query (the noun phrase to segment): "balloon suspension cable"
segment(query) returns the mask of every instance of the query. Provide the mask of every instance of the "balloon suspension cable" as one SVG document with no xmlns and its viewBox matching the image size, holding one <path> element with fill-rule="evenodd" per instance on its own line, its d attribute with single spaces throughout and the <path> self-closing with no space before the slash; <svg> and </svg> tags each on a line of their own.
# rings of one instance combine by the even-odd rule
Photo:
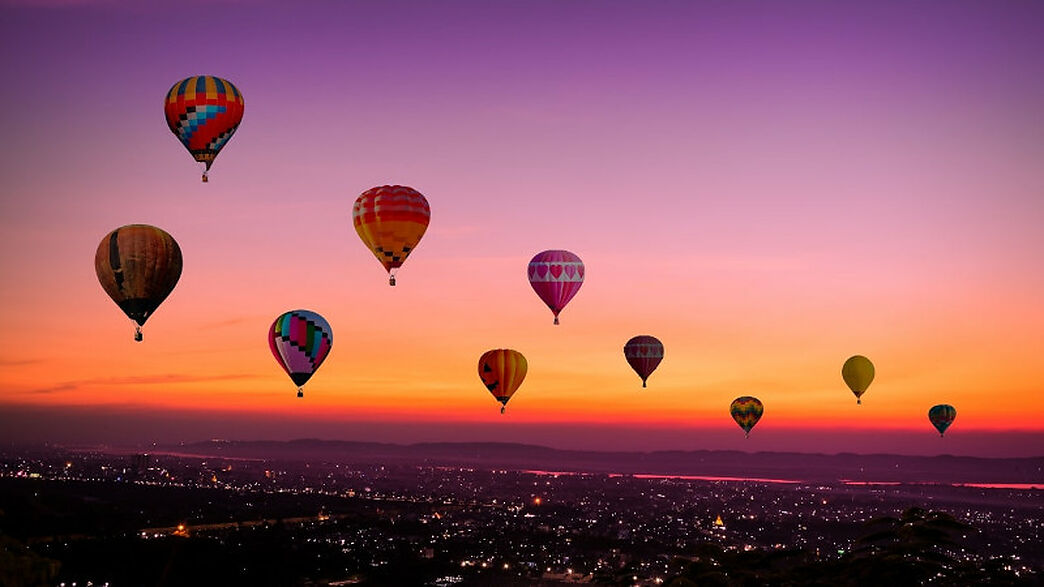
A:
<svg viewBox="0 0 1044 587">
<path fill-rule="evenodd" d="M 298 388 L 297 397 L 299 398 L 303 398 L 303 388 L 301 387 Z"/>
<path fill-rule="evenodd" d="M 143 340 L 143 335 L 140 326 L 136 325 L 135 328 L 134 340 L 137 342 L 142 342 Z"/>
</svg>

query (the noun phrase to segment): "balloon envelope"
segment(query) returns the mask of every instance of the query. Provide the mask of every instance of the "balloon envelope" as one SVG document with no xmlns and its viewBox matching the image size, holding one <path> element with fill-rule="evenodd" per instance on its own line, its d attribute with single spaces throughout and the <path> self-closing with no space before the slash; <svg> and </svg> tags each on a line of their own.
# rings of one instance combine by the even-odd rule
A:
<svg viewBox="0 0 1044 587">
<path fill-rule="evenodd" d="M 577 255 L 565 250 L 548 250 L 537 254 L 531 260 L 528 266 L 528 276 L 531 286 L 540 298 L 554 314 L 554 325 L 559 323 L 559 313 L 578 292 L 584 281 L 585 268 L 583 263 Z"/>
<path fill-rule="evenodd" d="M 842 376 L 845 382 L 857 398 L 857 403 L 861 403 L 861 395 L 863 395 L 873 380 L 875 375 L 875 368 L 869 359 L 864 356 L 856 355 L 847 359 L 842 368 Z"/>
<path fill-rule="evenodd" d="M 299 389 L 298 397 L 304 396 L 301 388 L 311 377 L 323 362 L 332 348 L 332 330 L 328 322 L 319 314 L 308 310 L 299 309 L 283 313 L 271 325 L 268 336 L 270 349 L 273 355 Z"/>
<path fill-rule="evenodd" d="M 394 185 L 386 185 L 370 189 L 359 196 L 353 205 L 353 224 L 359 236 L 388 272 L 390 285 L 395 285 L 395 273 L 418 244 L 430 222 L 430 207 L 424 196 L 410 187 Z"/>
<path fill-rule="evenodd" d="M 639 335 L 628 340 L 624 347 L 624 354 L 628 363 L 641 379 L 644 387 L 646 387 L 646 380 L 662 361 L 664 354 L 664 348 L 661 342 L 654 337 L 646 335 Z"/>
<path fill-rule="evenodd" d="M 748 437 L 751 430 L 761 418 L 764 410 L 762 402 L 756 398 L 751 396 L 743 396 L 734 400 L 730 406 L 730 414 L 737 423 L 745 432 Z"/>
<path fill-rule="evenodd" d="M 928 416 L 931 423 L 939 432 L 942 437 L 945 431 L 953 422 L 956 416 L 956 411 L 953 406 L 946 404 L 932 406 L 929 411 Z"/>
<path fill-rule="evenodd" d="M 244 110 L 243 96 L 231 82 L 214 76 L 196 76 L 184 79 L 174 84 L 164 100 L 165 117 L 169 128 L 196 161 L 205 163 L 206 169 L 203 175 L 203 181 L 207 181 L 207 174 L 215 158 L 236 131 L 241 122 Z"/>
<path fill-rule="evenodd" d="M 101 241 L 96 252 L 95 267 L 98 280 L 106 292 L 127 316 L 137 323 L 135 339 L 141 341 L 140 328 L 170 294 L 180 278 L 183 262 L 180 247 L 171 235 L 158 227 L 142 224 L 122 226 L 110 232 Z"/>
<path fill-rule="evenodd" d="M 487 389 L 502 405 L 501 413 L 503 413 L 507 403 L 522 383 L 529 368 L 526 359 L 520 352 L 509 349 L 495 349 L 485 352 L 480 358 L 478 364 L 478 373 L 481 380 Z"/>
</svg>

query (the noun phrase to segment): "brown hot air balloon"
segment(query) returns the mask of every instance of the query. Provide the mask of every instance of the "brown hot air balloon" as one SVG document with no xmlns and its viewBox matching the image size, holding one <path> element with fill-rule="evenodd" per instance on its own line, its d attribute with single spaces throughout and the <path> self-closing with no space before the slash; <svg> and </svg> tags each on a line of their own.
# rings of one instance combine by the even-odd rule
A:
<svg viewBox="0 0 1044 587">
<path fill-rule="evenodd" d="M 135 322 L 135 341 L 142 341 L 141 328 L 158 307 L 169 295 L 179 280 L 182 270 L 182 257 L 180 247 L 170 234 L 156 227 L 142 224 L 135 224 L 117 228 L 104 237 L 98 247 L 95 259 L 95 268 L 99 281 L 106 292 L 127 316 Z"/>
</svg>

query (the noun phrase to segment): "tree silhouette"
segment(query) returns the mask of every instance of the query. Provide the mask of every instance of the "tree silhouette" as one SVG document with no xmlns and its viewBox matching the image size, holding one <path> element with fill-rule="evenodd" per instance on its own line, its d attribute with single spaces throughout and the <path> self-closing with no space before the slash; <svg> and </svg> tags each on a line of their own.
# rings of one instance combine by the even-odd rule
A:
<svg viewBox="0 0 1044 587">
<path fill-rule="evenodd" d="M 38 555 L 29 550 L 25 545 L 11 537 L 0 535 L 0 585 L 12 587 L 30 587 L 40 585 L 50 585 L 58 573 L 61 565 L 59 561 L 49 559 Z"/>
<path fill-rule="evenodd" d="M 899 517 L 887 516 L 873 519 L 866 523 L 867 533 L 856 540 L 856 547 L 852 552 L 849 567 L 850 576 L 862 584 L 919 585 L 930 579 L 934 581 L 954 580 L 958 564 L 951 551 L 959 545 L 953 538 L 976 530 L 945 512 L 932 512 L 915 506 L 902 512 Z"/>
</svg>

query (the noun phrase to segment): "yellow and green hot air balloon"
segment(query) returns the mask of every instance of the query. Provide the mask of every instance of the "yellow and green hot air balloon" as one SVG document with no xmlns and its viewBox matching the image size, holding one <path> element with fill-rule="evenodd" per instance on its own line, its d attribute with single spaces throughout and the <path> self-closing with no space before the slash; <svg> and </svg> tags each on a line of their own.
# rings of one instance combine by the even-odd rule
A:
<svg viewBox="0 0 1044 587">
<path fill-rule="evenodd" d="M 929 411 L 928 416 L 931 423 L 939 432 L 941 438 L 947 429 L 953 422 L 956 416 L 956 410 L 952 405 L 946 404 L 940 404 L 932 407 Z"/>
<path fill-rule="evenodd" d="M 764 410 L 762 402 L 757 397 L 747 396 L 742 396 L 734 400 L 730 406 L 730 414 L 736 422 L 744 431 L 748 438 L 751 430 L 757 423 L 763 415 Z"/>
<path fill-rule="evenodd" d="M 855 355 L 846 360 L 842 368 L 841 373 L 845 382 L 857 398 L 857 404 L 861 404 L 861 397 L 865 392 L 873 380 L 875 375 L 875 370 L 874 366 L 870 360 L 864 356 L 860 355 Z"/>
</svg>

